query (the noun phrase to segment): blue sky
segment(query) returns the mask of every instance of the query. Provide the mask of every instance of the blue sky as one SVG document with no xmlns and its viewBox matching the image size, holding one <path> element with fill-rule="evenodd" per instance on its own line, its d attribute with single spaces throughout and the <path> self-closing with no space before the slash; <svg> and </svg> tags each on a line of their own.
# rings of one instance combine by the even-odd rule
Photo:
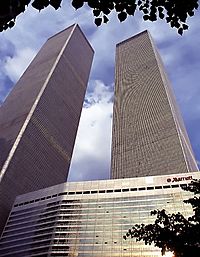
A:
<svg viewBox="0 0 200 257">
<path fill-rule="evenodd" d="M 200 15 L 198 11 L 195 16 L 189 20 L 190 29 L 182 37 L 177 34 L 176 30 L 172 29 L 164 22 L 144 22 L 138 13 L 123 23 L 118 22 L 114 13 L 110 15 L 110 22 L 97 28 L 93 21 L 93 17 L 91 11 L 85 7 L 76 12 L 66 0 L 62 7 L 57 11 L 50 7 L 40 13 L 32 8 L 28 8 L 26 12 L 18 17 L 15 27 L 0 34 L 0 102 L 3 102 L 4 99 L 47 38 L 74 23 L 78 23 L 93 47 L 95 51 L 95 55 L 84 106 L 82 113 L 69 176 L 70 181 L 84 180 L 103 179 L 109 178 L 110 162 L 112 104 L 114 81 L 114 66 L 115 44 L 146 29 L 150 31 L 158 48 L 164 63 L 175 93 L 195 154 L 196 159 L 200 161 L 200 138 L 198 130 L 200 126 L 200 38 L 200 32 L 198 26 L 200 19 Z"/>
</svg>

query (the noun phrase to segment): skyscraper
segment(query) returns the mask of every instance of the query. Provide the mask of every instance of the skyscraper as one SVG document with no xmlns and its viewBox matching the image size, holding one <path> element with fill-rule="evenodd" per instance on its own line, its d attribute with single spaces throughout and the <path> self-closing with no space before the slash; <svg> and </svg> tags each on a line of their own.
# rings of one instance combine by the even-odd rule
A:
<svg viewBox="0 0 200 257">
<path fill-rule="evenodd" d="M 16 196 L 20 194 L 32 191 L 49 186 L 64 182 L 67 177 L 73 149 L 80 116 L 93 55 L 93 51 L 78 25 L 72 25 L 49 39 L 44 45 L 0 108 L 0 232 L 5 222 L 8 214 Z"/>
<path fill-rule="evenodd" d="M 191 146 L 181 117 L 179 113 L 173 93 L 165 72 L 162 62 L 150 35 L 147 30 L 137 35 L 122 42 L 117 45 L 116 56 L 115 89 L 115 94 L 113 116 L 112 150 L 111 161 L 111 178 L 126 178 L 142 176 L 148 176 L 177 173 L 183 173 L 198 170 Z"/>
</svg>

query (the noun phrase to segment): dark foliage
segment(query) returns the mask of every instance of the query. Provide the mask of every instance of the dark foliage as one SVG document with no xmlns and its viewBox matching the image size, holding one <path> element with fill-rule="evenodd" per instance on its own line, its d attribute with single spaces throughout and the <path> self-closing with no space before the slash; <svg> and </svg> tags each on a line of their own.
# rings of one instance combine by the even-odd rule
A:
<svg viewBox="0 0 200 257">
<path fill-rule="evenodd" d="M 193 210 L 193 214 L 190 218 L 185 218 L 181 213 L 173 214 L 167 214 L 165 210 L 155 210 L 151 212 L 151 215 L 156 215 L 156 219 L 154 223 L 146 225 L 145 224 L 135 225 L 123 236 L 126 241 L 127 237 L 136 238 L 136 241 L 140 241 L 143 240 L 147 246 L 147 244 L 151 245 L 152 243 L 157 247 L 161 248 L 162 255 L 164 255 L 166 251 L 170 251 L 174 253 L 176 257 L 200 257 L 200 197 L 196 195 L 200 195 L 200 181 L 195 180 L 188 186 L 183 188 L 183 189 L 194 193 L 194 197 L 184 201 L 184 203 L 191 204 Z"/>
<path fill-rule="evenodd" d="M 111 0 L 72 0 L 73 7 L 77 9 L 82 7 L 85 3 L 92 9 L 94 17 L 95 17 L 94 21 L 97 26 L 99 26 L 103 23 L 107 23 L 109 20 L 108 16 L 112 10 L 117 13 L 118 18 L 122 23 L 129 15 L 134 15 L 136 10 L 142 11 L 144 20 L 155 21 L 158 19 L 165 19 L 168 24 L 172 27 L 176 28 L 179 34 L 183 35 L 183 31 L 188 29 L 188 25 L 186 23 L 188 17 L 194 15 L 195 9 L 198 9 L 198 0 Z M 41 10 L 49 6 L 53 6 L 57 10 L 61 5 L 62 0 L 0 0 L 0 31 L 13 27 L 15 23 L 15 19 L 20 13 L 25 11 L 26 6 L 31 2 L 33 7 L 40 11 Z"/>
</svg>

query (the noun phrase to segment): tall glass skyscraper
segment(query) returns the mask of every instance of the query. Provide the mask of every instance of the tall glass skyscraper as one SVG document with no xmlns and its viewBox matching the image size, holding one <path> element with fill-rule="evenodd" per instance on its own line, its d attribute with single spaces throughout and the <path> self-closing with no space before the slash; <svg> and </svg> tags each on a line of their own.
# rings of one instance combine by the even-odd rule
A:
<svg viewBox="0 0 200 257">
<path fill-rule="evenodd" d="M 78 25 L 73 25 L 50 38 L 44 45 L 0 108 L 0 232 L 4 225 L 11 207 L 17 195 L 60 183 L 65 182 L 67 177 L 81 112 L 93 56 L 93 51 Z"/>
<path fill-rule="evenodd" d="M 142 176 L 151 176 L 156 175 L 189 172 L 198 170 L 191 146 L 182 119 L 180 115 L 170 83 L 166 75 L 164 67 L 157 50 L 148 31 L 145 31 L 137 35 L 122 42 L 117 45 L 116 56 L 115 87 L 113 118 L 112 149 L 111 162 L 111 178 L 126 178 Z"/>
</svg>

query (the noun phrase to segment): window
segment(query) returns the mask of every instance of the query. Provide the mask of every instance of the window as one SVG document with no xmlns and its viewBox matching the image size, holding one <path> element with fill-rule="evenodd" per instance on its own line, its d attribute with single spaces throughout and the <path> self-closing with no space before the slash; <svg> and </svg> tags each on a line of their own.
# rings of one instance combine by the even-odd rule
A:
<svg viewBox="0 0 200 257">
<path fill-rule="evenodd" d="M 99 190 L 99 193 L 105 193 L 105 190 Z"/>
<path fill-rule="evenodd" d="M 90 194 L 90 191 L 84 191 L 83 194 Z"/>
<path fill-rule="evenodd" d="M 155 188 L 153 187 L 147 187 L 147 190 L 153 190 Z"/>
<path fill-rule="evenodd" d="M 155 189 L 162 189 L 162 186 L 155 186 Z"/>
<path fill-rule="evenodd" d="M 129 188 L 124 188 L 126 189 L 122 189 L 122 192 L 126 192 L 129 191 Z"/>
<path fill-rule="evenodd" d="M 131 188 L 130 191 L 137 191 L 137 188 Z"/>
<path fill-rule="evenodd" d="M 172 185 L 172 188 L 176 188 L 180 186 L 177 184 L 174 185 Z"/>
<path fill-rule="evenodd" d="M 68 192 L 68 195 L 74 195 L 76 193 L 74 192 Z"/>
<path fill-rule="evenodd" d="M 91 191 L 91 195 L 92 194 L 98 193 L 98 191 Z"/>
<path fill-rule="evenodd" d="M 61 192 L 63 193 L 59 193 L 58 196 L 67 195 L 67 193 L 65 192 Z"/>
<path fill-rule="evenodd" d="M 141 191 L 142 190 L 145 190 L 145 187 L 142 187 L 138 189 Z"/>
<path fill-rule="evenodd" d="M 114 190 L 108 190 L 105 192 L 110 193 L 114 192 L 112 191 Z"/>
</svg>

